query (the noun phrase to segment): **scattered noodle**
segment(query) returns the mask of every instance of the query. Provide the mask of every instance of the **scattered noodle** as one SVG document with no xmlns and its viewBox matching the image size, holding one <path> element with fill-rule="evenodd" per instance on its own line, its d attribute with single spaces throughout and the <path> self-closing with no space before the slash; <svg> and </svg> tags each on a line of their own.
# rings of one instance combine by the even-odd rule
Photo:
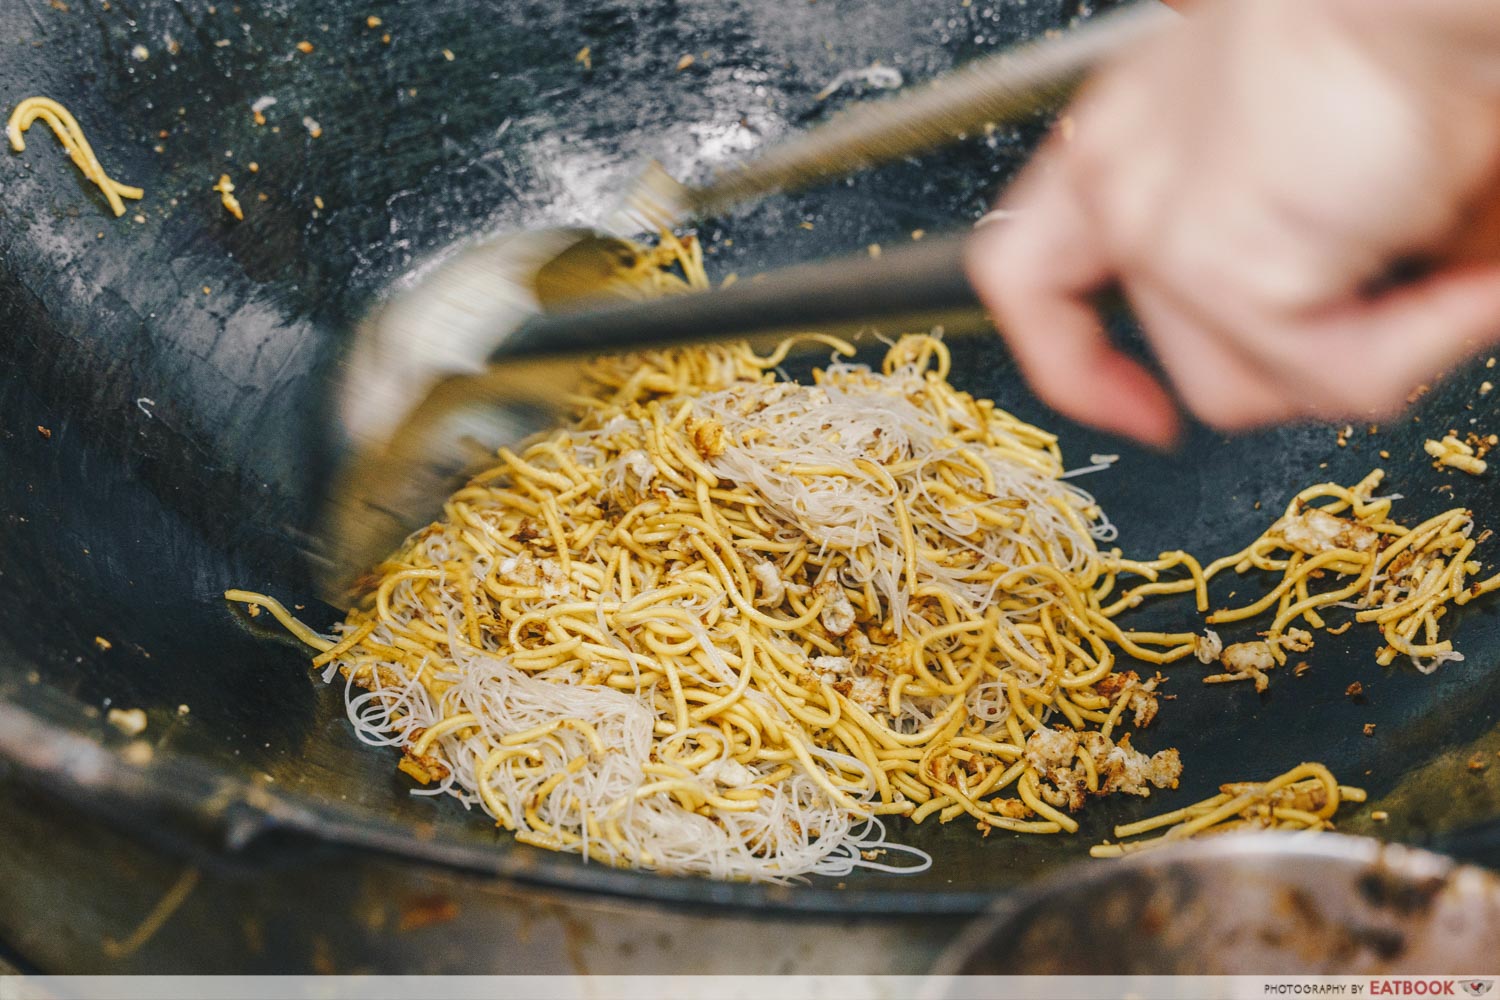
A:
<svg viewBox="0 0 1500 1000">
<path fill-rule="evenodd" d="M 279 622 L 302 643 L 325 653 L 336 645 L 333 641 L 315 632 L 293 616 L 279 601 L 258 593 L 244 590 L 229 590 L 223 595 L 227 600 L 247 604 L 253 614 L 260 606 L 268 609 Z"/>
<path fill-rule="evenodd" d="M 186 868 L 182 873 L 136 928 L 121 941 L 108 936 L 102 940 L 102 950 L 106 957 L 112 960 L 119 960 L 131 956 L 152 939 L 189 898 L 200 881 L 200 872 L 196 867 Z"/>
<path fill-rule="evenodd" d="M 1487 470 L 1487 462 L 1477 454 L 1474 447 L 1451 433 L 1441 439 L 1429 439 L 1423 443 L 1426 454 L 1434 458 L 1437 466 L 1454 468 L 1472 475 L 1483 475 Z"/>
<path fill-rule="evenodd" d="M 72 160 L 85 176 L 102 190 L 115 216 L 120 217 L 126 212 L 121 198 L 139 200 L 144 196 L 142 189 L 118 183 L 107 176 L 73 115 L 60 104 L 49 98 L 37 96 L 25 99 L 16 105 L 8 121 L 7 129 L 11 146 L 17 153 L 26 149 L 23 135 L 36 119 L 40 119 L 49 125 L 69 154 Z"/>
<path fill-rule="evenodd" d="M 1161 836 L 1129 843 L 1103 844 L 1092 847 L 1089 853 L 1096 858 L 1114 857 L 1157 847 L 1202 833 L 1219 833 L 1245 829 L 1324 830 L 1333 828 L 1331 819 L 1343 802 L 1363 803 L 1367 798 L 1363 789 L 1340 785 L 1324 765 L 1307 762 L 1265 783 L 1234 783 L 1223 785 L 1218 795 L 1189 806 L 1133 823 L 1116 826 L 1115 837 L 1124 839 L 1164 828 L 1168 831 Z"/>
<path fill-rule="evenodd" d="M 234 194 L 235 186 L 228 174 L 222 174 L 212 190 L 220 194 L 223 207 L 238 220 L 243 220 L 244 216 L 242 206 Z"/>
<path fill-rule="evenodd" d="M 1238 621 L 1274 610 L 1272 625 L 1262 635 L 1276 664 L 1285 663 L 1287 649 L 1305 650 L 1293 625 L 1300 619 L 1311 629 L 1326 629 L 1322 613 L 1331 608 L 1353 609 L 1355 622 L 1377 624 L 1387 642 L 1375 658 L 1384 667 L 1403 654 L 1423 673 L 1430 673 L 1444 662 L 1463 660 L 1449 639 L 1439 639 L 1439 624 L 1451 606 L 1461 606 L 1500 587 L 1500 575 L 1474 584 L 1467 579 L 1481 570 L 1481 562 L 1472 558 L 1478 543 L 1473 536 L 1472 511 L 1461 508 L 1450 509 L 1410 528 L 1390 519 L 1394 498 L 1371 496 L 1385 476 L 1378 468 L 1353 488 L 1327 483 L 1305 489 L 1291 500 L 1282 518 L 1247 548 L 1216 561 L 1204 571 L 1208 578 L 1231 566 L 1239 574 L 1261 569 L 1282 573 L 1281 582 L 1259 600 L 1241 608 L 1219 610 L 1207 617 L 1210 625 Z"/>
</svg>

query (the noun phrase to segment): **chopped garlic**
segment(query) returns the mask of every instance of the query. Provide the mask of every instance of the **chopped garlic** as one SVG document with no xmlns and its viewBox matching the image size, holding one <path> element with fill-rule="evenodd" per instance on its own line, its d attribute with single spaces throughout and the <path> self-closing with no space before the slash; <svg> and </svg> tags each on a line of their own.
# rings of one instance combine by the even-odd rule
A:
<svg viewBox="0 0 1500 1000">
<path fill-rule="evenodd" d="M 835 579 L 829 579 L 815 587 L 815 593 L 822 595 L 824 599 L 824 605 L 819 616 L 822 624 L 829 634 L 836 636 L 846 635 L 853 627 L 855 622 L 855 612 L 841 584 Z"/>
<path fill-rule="evenodd" d="M 760 591 L 754 603 L 761 607 L 779 607 L 785 598 L 786 587 L 779 570 L 773 563 L 762 561 L 752 565 L 751 572 L 759 586 Z"/>
<path fill-rule="evenodd" d="M 1273 537 L 1279 536 L 1289 547 L 1308 555 L 1315 555 L 1338 549 L 1366 552 L 1375 547 L 1380 537 L 1374 529 L 1353 520 L 1332 515 L 1318 508 L 1308 508 L 1297 515 L 1282 519 L 1270 530 Z"/>
<path fill-rule="evenodd" d="M 111 708 L 107 715 L 108 722 L 127 736 L 137 736 L 147 728 L 148 720 L 146 713 L 140 708 L 128 709 Z"/>
<path fill-rule="evenodd" d="M 1211 629 L 1206 629 L 1203 636 L 1195 637 L 1195 655 L 1200 662 L 1206 664 L 1211 663 L 1219 658 L 1224 649 L 1222 641 L 1218 633 Z"/>
<path fill-rule="evenodd" d="M 1226 648 L 1219 659 L 1226 672 L 1205 677 L 1203 683 L 1226 683 L 1244 680 L 1253 680 L 1257 692 L 1264 692 L 1270 683 L 1266 672 L 1276 667 L 1277 663 L 1269 644 L 1263 641 L 1236 643 Z"/>
</svg>

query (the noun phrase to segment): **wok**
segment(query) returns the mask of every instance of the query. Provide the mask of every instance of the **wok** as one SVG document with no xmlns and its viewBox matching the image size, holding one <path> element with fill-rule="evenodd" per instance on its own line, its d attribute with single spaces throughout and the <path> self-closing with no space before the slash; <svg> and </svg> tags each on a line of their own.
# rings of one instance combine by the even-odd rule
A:
<svg viewBox="0 0 1500 1000">
<path fill-rule="evenodd" d="M 46 93 L 73 109 L 110 174 L 148 192 L 118 221 L 43 132 L 0 162 L 0 322 L 7 354 L 0 371 L 0 748 L 15 795 L 40 796 L 67 826 L 125 827 L 158 846 L 247 867 L 378 856 L 382 865 L 425 862 L 526 885 L 679 906 L 757 908 L 776 913 L 960 918 L 1083 853 L 1116 823 L 1208 795 L 1221 781 L 1270 776 L 1308 758 L 1369 789 L 1371 803 L 1340 818 L 1342 830 L 1495 857 L 1490 819 L 1500 813 L 1500 621 L 1494 601 L 1469 607 L 1452 629 L 1468 659 L 1424 678 L 1408 666 L 1377 667 L 1368 630 L 1320 638 L 1306 676 L 1275 675 L 1269 692 L 1199 685 L 1196 664 L 1173 666 L 1161 720 L 1137 738 L 1143 749 L 1179 746 L 1186 766 L 1182 791 L 1145 801 L 1103 801 L 1088 811 L 1076 838 L 979 835 L 971 823 L 891 825 L 895 836 L 934 855 L 932 870 L 907 878 L 865 873 L 788 888 L 621 872 L 517 844 L 453 801 L 411 797 L 390 753 L 355 741 L 339 696 L 309 674 L 305 653 L 225 606 L 226 587 L 271 591 L 321 628 L 338 614 L 311 599 L 306 532 L 329 458 L 321 427 L 327 381 L 353 322 L 417 261 L 478 233 L 596 219 L 643 157 L 656 156 L 678 175 L 706 169 L 831 112 L 859 87 L 820 102 L 814 95 L 841 71 L 881 61 L 916 81 L 1094 10 L 1078 0 L 883 2 L 876 0 L 653 0 L 243 3 L 19 0 L 0 6 L 0 103 Z M 1051 416 L 1028 392 L 996 338 L 955 342 L 955 382 L 1058 431 L 1075 466 L 1097 451 L 1121 454 L 1117 467 L 1087 479 L 1132 554 L 1181 547 L 1210 558 L 1252 539 L 1294 491 L 1324 478 L 1352 482 L 1382 464 L 1410 519 L 1466 503 L 1481 526 L 1500 526 L 1500 496 L 1487 481 L 1432 470 L 1420 444 L 1444 429 L 1500 430 L 1494 394 L 1479 396 L 1480 365 L 1452 372 L 1402 419 L 1337 445 L 1334 428 L 1308 425 L 1230 438 L 1197 426 L 1174 455 L 1149 454 Z M 1043 117 L 933 156 L 703 222 L 700 232 L 718 277 L 968 226 L 1046 128 Z M 8 898 L 0 933 L 14 941 L 46 894 Z M 134 744 L 105 721 L 109 707 L 144 708 L 150 725 Z M 1196 625 L 1190 605 L 1172 601 L 1138 613 L 1133 624 Z M 221 171 L 233 175 L 246 219 L 233 221 L 211 188 Z M 588 45 L 592 69 L 573 58 Z"/>
</svg>

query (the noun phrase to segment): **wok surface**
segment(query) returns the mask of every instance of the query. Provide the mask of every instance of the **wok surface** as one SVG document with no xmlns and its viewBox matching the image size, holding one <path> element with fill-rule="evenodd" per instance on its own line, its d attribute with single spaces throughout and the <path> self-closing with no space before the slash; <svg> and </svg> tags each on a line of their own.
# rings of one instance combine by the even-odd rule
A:
<svg viewBox="0 0 1500 1000">
<path fill-rule="evenodd" d="M 0 510 L 0 748 L 39 784 L 150 828 L 177 827 L 241 851 L 284 830 L 556 885 L 659 898 L 825 909 L 968 912 L 1044 870 L 1081 856 L 1116 823 L 1208 795 L 1220 781 L 1265 777 L 1312 758 L 1373 793 L 1341 828 L 1423 842 L 1499 812 L 1500 619 L 1493 601 L 1464 612 L 1452 634 L 1469 659 L 1424 678 L 1408 666 L 1376 667 L 1368 630 L 1320 638 L 1306 677 L 1277 672 L 1269 692 L 1198 685 L 1196 662 L 1172 666 L 1160 721 L 1136 739 L 1143 749 L 1179 746 L 1186 768 L 1181 792 L 1093 806 L 1075 838 L 979 835 L 971 824 L 890 824 L 894 837 L 935 855 L 931 872 L 904 878 L 865 874 L 788 889 L 619 872 L 516 844 L 452 801 L 411 797 L 389 751 L 355 742 L 338 694 L 309 675 L 304 654 L 232 612 L 219 597 L 226 587 L 262 589 L 299 604 L 316 627 L 336 616 L 310 600 L 303 534 L 328 457 L 319 432 L 324 383 L 352 321 L 418 260 L 459 240 L 503 228 L 590 221 L 646 155 L 681 174 L 733 157 L 827 114 L 853 93 L 813 97 L 838 72 L 880 61 L 919 81 L 972 56 L 1065 23 L 1079 11 L 1067 0 L 895 3 L 858 0 L 589 0 L 575 4 L 334 2 L 53 4 L 28 0 L 0 8 L 0 104 L 46 93 L 74 110 L 110 175 L 148 192 L 118 221 L 40 127 L 0 165 L 0 321 L 9 355 L 0 372 Z M 958 342 L 955 383 L 1059 431 L 1074 466 L 1098 451 L 1123 455 L 1117 467 L 1087 480 L 1133 555 L 1182 547 L 1209 559 L 1253 538 L 1297 489 L 1327 478 L 1349 483 L 1382 464 L 1409 520 L 1458 503 L 1473 507 L 1478 525 L 1500 527 L 1500 497 L 1488 481 L 1430 469 L 1420 442 L 1449 428 L 1500 431 L 1494 399 L 1476 392 L 1486 370 L 1469 365 L 1420 400 L 1410 416 L 1337 447 L 1333 428 L 1306 426 L 1229 439 L 1197 427 L 1177 455 L 1147 454 L 1053 418 L 1028 393 L 996 339 Z M 701 228 L 717 277 L 967 226 L 1042 132 L 1042 121 L 800 196 L 774 199 Z M 102 720 L 109 706 L 146 708 L 151 761 L 122 758 L 124 739 Z M 1131 624 L 1199 627 L 1187 601 L 1144 610 Z M 221 171 L 232 174 L 247 218 L 231 220 L 211 188 Z M 264 127 L 254 124 L 250 105 L 268 96 Z M 589 45 L 591 71 L 573 56 Z"/>
</svg>

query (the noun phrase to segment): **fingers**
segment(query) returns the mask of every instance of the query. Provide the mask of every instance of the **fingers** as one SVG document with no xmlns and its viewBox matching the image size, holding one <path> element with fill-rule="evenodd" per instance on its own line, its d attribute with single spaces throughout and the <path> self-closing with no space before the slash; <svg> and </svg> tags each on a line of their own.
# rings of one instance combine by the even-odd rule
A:
<svg viewBox="0 0 1500 1000">
<path fill-rule="evenodd" d="M 1161 363 L 1185 405 L 1211 425 L 1234 431 L 1302 416 L 1337 419 L 1384 415 L 1397 410 L 1415 385 L 1500 336 L 1500 201 L 1470 210 L 1459 235 L 1444 248 L 1450 269 L 1368 299 L 1361 292 L 1398 244 L 1353 235 L 1358 228 L 1322 225 L 1302 200 L 1277 201 L 1275 186 L 1245 182 L 1246 198 L 1227 197 L 1221 188 L 1171 187 L 1181 159 L 1168 157 L 1166 168 L 1149 156 L 1119 157 L 1118 124 L 1131 117 L 1129 107 L 1101 110 L 1096 102 L 1077 104 L 1080 140 L 1072 146 L 1053 139 L 1006 198 L 1009 218 L 978 233 L 970 248 L 967 271 L 1035 391 L 1049 404 L 1074 419 L 1160 445 L 1172 441 L 1179 425 L 1172 399 L 1146 369 L 1113 347 L 1099 324 L 1090 297 L 1114 282 L 1128 291 Z"/>
<path fill-rule="evenodd" d="M 1126 289 L 1133 310 L 1182 403 L 1206 424 L 1224 431 L 1241 431 L 1303 415 L 1293 384 L 1278 376 L 1252 355 L 1240 349 L 1236 339 L 1162 289 L 1140 280 L 1128 281 Z"/>
<path fill-rule="evenodd" d="M 1372 301 L 1355 300 L 1313 316 L 1269 315 L 1246 304 L 1186 302 L 1139 274 L 1122 279 L 1140 321 L 1184 405 L 1207 423 L 1224 430 L 1242 430 L 1299 417 L 1330 419 L 1380 417 L 1398 411 L 1414 386 L 1500 338 L 1500 264 L 1454 268 L 1388 291 Z M 967 261 L 972 281 L 993 313 L 1023 372 L 1043 401 L 1076 420 L 1160 446 L 1170 445 L 1179 429 L 1175 405 L 1157 380 L 1142 366 L 1115 348 L 1100 327 L 1089 293 L 1117 275 L 1088 221 L 1059 177 L 1031 175 L 1015 192 L 1012 217 L 977 234 Z"/>
<path fill-rule="evenodd" d="M 1395 412 L 1416 385 L 1500 339 L 1500 266 L 1489 265 L 1446 270 L 1413 285 L 1397 287 L 1370 303 L 1363 303 L 1309 324 L 1304 334 L 1321 356 L 1312 361 L 1323 371 L 1344 373 L 1330 389 L 1330 396 L 1343 409 L 1353 412 Z"/>
<path fill-rule="evenodd" d="M 1447 270 L 1413 285 L 1399 286 L 1370 301 L 1352 300 L 1311 317 L 1264 316 L 1230 307 L 1210 316 L 1141 282 L 1130 295 L 1164 365 L 1188 407 L 1209 424 L 1230 430 L 1299 417 L 1312 417 L 1327 420 L 1381 418 L 1399 411 L 1414 386 L 1500 338 L 1500 265 Z"/>
<path fill-rule="evenodd" d="M 1465 210 L 1462 227 L 1456 239 L 1450 235 L 1443 250 L 1445 259 L 1457 264 L 1492 264 L 1500 262 L 1500 198 L 1490 198 Z"/>
<path fill-rule="evenodd" d="M 966 267 L 977 292 L 990 310 L 1028 382 L 1045 402 L 1075 420 L 1161 447 L 1171 446 L 1179 430 L 1178 415 L 1169 395 L 1144 367 L 1114 347 L 1101 326 L 1090 296 L 1109 282 L 1113 272 L 1093 229 L 1055 167 L 1057 157 L 1044 155 L 1034 163 L 1006 203 L 1017 214 L 1005 221 L 980 228 L 970 245 Z"/>
</svg>

